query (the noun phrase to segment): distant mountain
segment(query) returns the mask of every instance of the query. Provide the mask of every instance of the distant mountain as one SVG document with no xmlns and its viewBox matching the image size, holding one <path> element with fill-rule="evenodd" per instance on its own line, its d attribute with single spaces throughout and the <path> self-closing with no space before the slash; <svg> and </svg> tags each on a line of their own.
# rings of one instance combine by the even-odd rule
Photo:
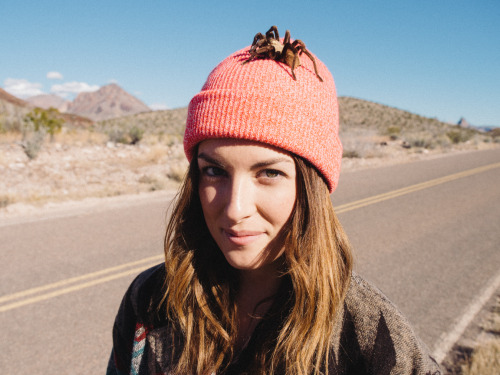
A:
<svg viewBox="0 0 500 375">
<path fill-rule="evenodd" d="M 471 124 L 463 117 L 461 117 L 457 124 L 459 126 L 465 128 L 470 128 L 471 126 Z"/>
<path fill-rule="evenodd" d="M 3 102 L 22 107 L 28 107 L 29 105 L 27 102 L 14 96 L 10 94 L 6 91 L 1 88 L 0 89 L 0 98 Z"/>
<path fill-rule="evenodd" d="M 10 94 L 1 88 L 0 89 L 0 131 L 11 131 L 13 130 L 18 131 L 21 129 L 25 116 L 36 106 L 29 102 L 18 98 Z M 60 114 L 68 126 L 87 127 L 92 124 L 92 120 L 75 114 L 65 113 Z"/>
<path fill-rule="evenodd" d="M 493 130 L 499 126 L 491 125 L 474 125 L 469 123 L 466 119 L 462 117 L 458 122 L 457 125 L 464 128 L 473 128 L 480 131 L 485 132 L 489 132 Z"/>
<path fill-rule="evenodd" d="M 68 107 L 67 112 L 76 114 L 87 117 L 95 121 L 99 121 L 119 117 L 152 111 L 149 107 L 141 101 L 124 90 L 116 84 L 109 84 L 94 92 L 86 92 L 80 93 Z"/>
<path fill-rule="evenodd" d="M 20 129 L 24 118 L 30 110 L 30 104 L 10 94 L 1 88 L 0 89 L 0 134 L 4 131 L 10 131 L 16 129 Z"/>
<path fill-rule="evenodd" d="M 64 99 L 57 95 L 53 94 L 43 94 L 28 98 L 26 101 L 32 105 L 36 107 L 47 109 L 51 107 L 58 109 L 61 112 L 66 112 L 71 102 Z"/>
<path fill-rule="evenodd" d="M 477 126 L 473 125 L 474 128 L 481 131 L 486 132 L 490 132 L 496 129 L 500 129 L 500 127 L 498 126 L 493 125 L 489 125 Z"/>
<path fill-rule="evenodd" d="M 435 118 L 429 118 L 403 110 L 389 106 L 366 100 L 350 97 L 338 97 L 340 117 L 340 131 L 347 130 L 351 128 L 373 129 L 382 133 L 387 132 L 388 128 L 398 129 L 403 132 L 406 131 L 417 131 L 426 130 L 430 128 L 436 128 L 448 129 L 452 125 L 440 121 Z"/>
<path fill-rule="evenodd" d="M 131 115 L 143 112 L 147 112 L 152 111 L 147 105 L 124 90 L 119 86 L 115 84 L 109 84 L 93 92 L 85 92 L 81 93 L 75 98 L 73 102 L 65 100 L 57 95 L 51 94 L 38 95 L 27 99 L 24 105 L 48 109 L 51 107 L 58 109 L 61 113 L 66 113 L 85 117 L 95 121 L 99 121 Z M 11 96 L 13 98 L 19 101 L 21 100 Z M 9 94 L 2 90 L 5 94 Z"/>
</svg>

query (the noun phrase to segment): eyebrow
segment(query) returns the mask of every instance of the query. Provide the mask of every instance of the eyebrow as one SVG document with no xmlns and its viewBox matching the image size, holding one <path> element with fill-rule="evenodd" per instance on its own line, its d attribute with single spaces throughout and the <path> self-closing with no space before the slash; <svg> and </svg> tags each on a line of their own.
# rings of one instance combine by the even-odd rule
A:
<svg viewBox="0 0 500 375">
<path fill-rule="evenodd" d="M 284 163 L 283 162 L 292 164 L 295 163 L 291 160 L 287 158 L 276 158 L 272 159 L 260 162 L 257 163 L 252 166 L 252 169 L 256 169 L 280 163 Z"/>
<path fill-rule="evenodd" d="M 198 159 L 202 159 L 209 163 L 214 164 L 220 167 L 223 167 L 224 165 L 222 163 L 215 159 L 211 157 L 204 153 L 199 153 L 197 157 Z"/>
<path fill-rule="evenodd" d="M 285 163 L 294 164 L 293 160 L 283 157 L 278 157 L 276 158 L 275 158 L 259 162 L 251 166 L 251 169 L 257 169 L 284 162 Z M 224 164 L 212 157 L 204 153 L 200 153 L 199 155 L 198 153 L 198 159 L 202 159 L 209 163 L 216 165 L 220 167 L 224 167 Z"/>
</svg>

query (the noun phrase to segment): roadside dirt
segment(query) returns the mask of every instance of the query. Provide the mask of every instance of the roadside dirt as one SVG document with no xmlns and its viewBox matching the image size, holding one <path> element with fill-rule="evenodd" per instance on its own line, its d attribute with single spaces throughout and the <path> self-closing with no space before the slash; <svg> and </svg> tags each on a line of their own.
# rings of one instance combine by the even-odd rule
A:
<svg viewBox="0 0 500 375">
<path fill-rule="evenodd" d="M 130 196 L 147 194 L 152 192 L 163 191 L 171 192 L 176 191 L 188 165 L 184 155 L 182 144 L 177 143 L 166 145 L 146 140 L 137 145 L 128 145 L 105 142 L 98 138 L 70 139 L 62 135 L 53 142 L 46 141 L 37 157 L 31 161 L 26 155 L 16 139 L 0 139 L 0 217 L 7 217 L 32 214 L 59 206 L 85 205 L 91 200 L 126 199 Z M 378 138 L 370 143 L 368 157 L 344 157 L 342 163 L 342 172 L 409 162 L 426 158 L 433 158 L 454 152 L 462 152 L 499 146 L 493 143 L 464 144 L 459 147 L 447 150 L 405 149 L 397 142 L 381 142 Z"/>
<path fill-rule="evenodd" d="M 99 139 L 69 140 L 61 138 L 52 143 L 46 142 L 35 160 L 28 159 L 17 139 L 0 139 L 0 223 L 19 219 L 34 218 L 102 207 L 113 205 L 133 204 L 144 199 L 153 199 L 158 195 L 174 195 L 187 167 L 182 145 L 177 143 L 168 146 L 146 141 L 138 145 L 129 145 L 106 143 Z M 441 157 L 450 153 L 469 152 L 481 149 L 500 147 L 496 143 L 466 144 L 447 150 L 405 149 L 397 142 L 386 142 L 377 138 L 377 142 L 372 142 L 368 151 L 369 157 L 345 157 L 342 162 L 343 173 L 366 168 L 375 168 L 392 164 L 399 164 L 424 159 Z M 459 364 L 463 362 L 477 345 L 490 338 L 483 328 L 485 320 L 494 303 L 493 298 L 470 325 L 443 362 L 446 373 L 458 374 Z M 495 297 L 500 298 L 500 290 Z"/>
<path fill-rule="evenodd" d="M 465 330 L 463 334 L 448 353 L 441 365 L 446 375 L 463 375 L 463 366 L 471 362 L 472 355 L 475 349 L 482 345 L 488 345 L 494 342 L 500 342 L 500 288 L 494 294 L 475 317 Z"/>
</svg>

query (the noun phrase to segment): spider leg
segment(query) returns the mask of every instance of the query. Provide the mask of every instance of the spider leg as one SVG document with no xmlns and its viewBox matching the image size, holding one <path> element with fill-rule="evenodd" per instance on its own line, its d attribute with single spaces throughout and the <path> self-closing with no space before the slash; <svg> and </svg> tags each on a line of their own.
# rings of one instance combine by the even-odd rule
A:
<svg viewBox="0 0 500 375">
<path fill-rule="evenodd" d="M 304 48 L 302 51 L 303 52 L 310 58 L 313 63 L 314 68 L 315 72 L 316 75 L 321 82 L 323 82 L 323 80 L 319 74 L 318 73 L 316 63 L 314 58 L 307 49 Z"/>
<path fill-rule="evenodd" d="M 249 54 L 250 52 L 250 57 L 241 64 L 245 64 L 259 58 L 270 58 L 275 59 L 276 55 L 276 51 L 272 45 L 265 45 L 261 47 L 259 47 L 259 43 L 258 43 L 250 49 Z"/>
<path fill-rule="evenodd" d="M 249 51 L 250 54 L 252 55 L 256 54 L 260 47 L 261 48 L 266 42 L 267 44 L 267 39 L 266 39 L 260 34 L 262 37 L 262 39 L 257 39 L 251 47 Z"/>
<path fill-rule="evenodd" d="M 281 61 L 291 68 L 291 73 L 294 80 L 296 80 L 296 76 L 294 71 L 297 66 L 300 66 L 300 61 L 297 49 L 291 44 L 289 43 L 285 45 L 283 50 L 282 55 Z"/>
<path fill-rule="evenodd" d="M 315 73 L 318 78 L 322 83 L 324 81 L 318 73 L 316 63 L 314 58 L 311 54 L 307 49 L 304 43 L 300 40 L 295 40 L 292 44 L 292 46 L 297 48 L 299 50 L 299 54 L 305 53 L 313 63 Z"/>
<path fill-rule="evenodd" d="M 255 53 L 262 56 L 263 54 L 267 54 L 267 57 L 268 57 L 275 58 L 276 54 L 275 48 L 271 45 L 266 45 L 261 47 L 260 47 L 255 50 Z M 262 57 L 266 57 L 266 56 L 264 56 Z"/>
<path fill-rule="evenodd" d="M 252 46 L 253 46 L 258 42 L 256 41 L 260 40 L 264 39 L 264 35 L 260 34 L 262 33 L 257 33 L 254 38 L 253 41 Z"/>
<path fill-rule="evenodd" d="M 257 55 L 251 55 L 248 59 L 242 62 L 242 66 L 243 65 L 247 63 L 250 62 L 255 59 Z"/>
<path fill-rule="evenodd" d="M 266 33 L 266 37 L 267 39 L 272 38 L 279 40 L 279 35 L 278 31 L 277 26 L 271 26 L 271 27 Z"/>
<path fill-rule="evenodd" d="M 254 51 L 256 50 L 266 43 L 267 43 L 267 39 L 263 38 L 255 41 L 255 43 L 251 46 L 250 51 Z"/>
<path fill-rule="evenodd" d="M 306 48 L 305 47 L 305 44 L 300 40 L 296 39 L 292 44 L 292 46 L 298 49 L 300 55 L 302 53 L 302 49 Z"/>
<path fill-rule="evenodd" d="M 292 51 L 293 49 L 294 56 L 293 54 L 292 70 L 292 74 L 295 80 L 296 80 L 296 77 L 294 71 L 296 67 L 300 66 L 300 62 L 299 55 L 298 51 L 293 48 Z"/>
<path fill-rule="evenodd" d="M 286 30 L 284 39 L 283 44 L 291 43 L 290 42 L 290 34 L 289 30 Z"/>
</svg>

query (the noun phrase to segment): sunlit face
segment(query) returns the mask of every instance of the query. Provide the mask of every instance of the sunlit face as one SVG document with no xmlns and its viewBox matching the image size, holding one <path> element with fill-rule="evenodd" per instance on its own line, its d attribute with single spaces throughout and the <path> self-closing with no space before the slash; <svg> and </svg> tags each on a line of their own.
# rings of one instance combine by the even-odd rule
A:
<svg viewBox="0 0 500 375">
<path fill-rule="evenodd" d="M 199 145 L 197 158 L 200 172 L 199 194 L 204 215 L 209 231 L 231 266 L 241 270 L 257 269 L 274 261 L 282 253 L 282 245 L 276 243 L 280 232 L 292 213 L 296 198 L 296 171 L 295 162 L 289 154 L 277 148 L 257 142 L 229 139 L 214 139 L 204 141 Z"/>
</svg>

